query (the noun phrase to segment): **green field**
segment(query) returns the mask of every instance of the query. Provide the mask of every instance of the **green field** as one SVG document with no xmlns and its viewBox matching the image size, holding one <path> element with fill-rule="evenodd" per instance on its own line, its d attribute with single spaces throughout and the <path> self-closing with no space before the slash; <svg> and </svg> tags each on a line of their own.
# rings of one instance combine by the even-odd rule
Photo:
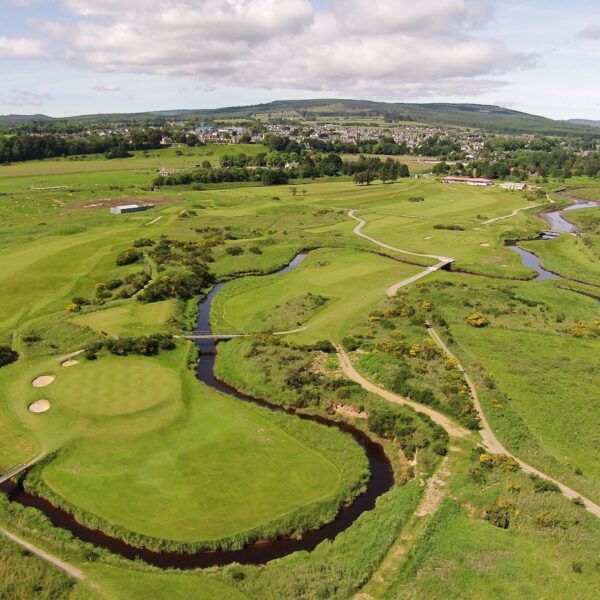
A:
<svg viewBox="0 0 600 600">
<path fill-rule="evenodd" d="M 19 361 L 0 368 L 0 472 L 44 454 L 45 458 L 25 476 L 25 487 L 74 513 L 84 523 L 135 544 L 162 550 L 237 548 L 256 540 L 303 532 L 329 521 L 364 488 L 368 465 L 362 448 L 342 432 L 239 401 L 205 386 L 195 378 L 196 353 L 193 344 L 177 336 L 174 349 L 161 348 L 143 357 L 144 338 L 124 350 L 128 339 L 153 334 L 186 334 L 193 324 L 198 300 L 219 280 L 230 279 L 213 301 L 211 323 L 214 331 L 251 334 L 220 346 L 216 372 L 230 384 L 275 403 L 350 423 L 381 439 L 396 475 L 396 485 L 336 539 L 261 566 L 234 565 L 195 572 L 163 571 L 125 560 L 70 538 L 34 512 L 0 497 L 0 524 L 84 570 L 87 579 L 74 585 L 0 540 L 0 571 L 26 570 L 31 576 L 19 582 L 9 576 L 0 593 L 14 599 L 40 597 L 113 600 L 117 598 L 350 599 L 363 589 L 375 598 L 463 598 L 595 597 L 599 520 L 551 490 L 539 492 L 522 472 L 482 469 L 473 450 L 481 438 L 475 431 L 453 440 L 407 407 L 393 406 L 345 378 L 330 343 L 352 344 L 352 360 L 361 373 L 384 388 L 402 390 L 407 382 L 433 407 L 467 427 L 473 425 L 473 406 L 455 366 L 426 344 L 425 319 L 432 320 L 475 381 L 486 415 L 500 441 L 517 456 L 600 503 L 598 372 L 598 304 L 591 296 L 600 284 L 598 242 L 593 210 L 572 217 L 588 224 L 582 239 L 567 235 L 550 242 L 522 242 L 539 255 L 545 267 L 573 281 L 530 282 L 534 275 L 505 244 L 506 240 L 534 239 L 545 224 L 531 214 L 541 209 L 522 193 L 438 183 L 432 176 L 360 187 L 343 178 L 273 187 L 216 186 L 204 191 L 147 188 L 157 168 L 187 168 L 208 160 L 217 165 L 223 153 L 264 153 L 265 146 L 219 146 L 139 152 L 133 158 L 110 161 L 97 157 L 30 162 L 0 168 L 0 341 L 19 351 Z M 395 300 L 386 299 L 387 288 L 432 266 L 435 259 L 381 247 L 355 234 L 350 209 L 367 222 L 362 232 L 401 251 L 456 258 L 451 271 L 435 273 L 403 289 Z M 428 495 L 430 477 L 438 471 L 445 480 L 439 504 L 422 518 L 417 507 Z M 107 284 L 141 276 L 158 297 L 122 294 L 124 283 L 106 293 Z M 150 212 L 119 216 L 109 215 L 109 205 L 132 200 L 157 204 Z M 508 529 L 495 527 L 485 515 L 501 501 L 511 517 Z M 141 254 L 134 263 L 118 267 L 116 258 L 135 244 Z M 274 275 L 302 250 L 309 253 L 297 270 Z M 581 177 L 571 183 L 592 198 L 598 183 Z M 51 402 L 48 413 L 31 414 L 28 405 L 43 398 Z M 477 329 L 466 322 L 471 313 L 484 314 L 489 325 Z M 34 388 L 31 382 L 41 374 L 57 377 L 47 388 Z M 72 368 L 60 366 L 67 355 L 86 348 Z M 254 335 L 296 330 L 278 337 Z"/>
</svg>

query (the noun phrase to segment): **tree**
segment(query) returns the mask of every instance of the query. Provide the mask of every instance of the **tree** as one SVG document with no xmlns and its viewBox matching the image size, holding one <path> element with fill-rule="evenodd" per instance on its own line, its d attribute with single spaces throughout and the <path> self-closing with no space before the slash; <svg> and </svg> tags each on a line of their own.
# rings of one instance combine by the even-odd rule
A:
<svg viewBox="0 0 600 600">
<path fill-rule="evenodd" d="M 0 367 L 4 366 L 16 361 L 19 357 L 18 353 L 9 346 L 5 345 L 0 345 Z"/>
</svg>

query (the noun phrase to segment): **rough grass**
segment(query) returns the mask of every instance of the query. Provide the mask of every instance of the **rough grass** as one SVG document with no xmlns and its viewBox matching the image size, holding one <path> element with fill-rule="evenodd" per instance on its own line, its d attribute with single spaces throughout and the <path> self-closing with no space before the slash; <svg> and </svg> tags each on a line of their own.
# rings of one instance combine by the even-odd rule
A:
<svg viewBox="0 0 600 600">
<path fill-rule="evenodd" d="M 600 238 L 596 236 L 587 236 L 583 239 L 568 235 L 563 235 L 558 238 L 545 241 L 526 242 L 519 244 L 524 248 L 534 253 L 540 258 L 543 268 L 568 278 L 598 286 L 598 295 L 600 295 Z"/>
<path fill-rule="evenodd" d="M 69 598 L 71 592 L 75 582 L 61 571 L 17 545 L 0 534 L 0 598 L 8 600 L 29 600 L 33 598 L 44 600 L 60 600 Z"/>
<path fill-rule="evenodd" d="M 598 314 L 597 303 L 588 297 L 557 288 L 552 282 L 510 284 L 465 276 L 460 284 L 449 285 L 449 276 L 440 276 L 443 282 L 422 284 L 411 290 L 411 296 L 429 298 L 433 303 L 434 309 L 449 325 L 444 337 L 453 342 L 460 357 L 470 368 L 471 373 L 479 377 L 478 386 L 486 412 L 499 439 L 522 458 L 598 500 L 600 492 L 600 478 L 597 433 L 600 426 L 597 388 L 598 376 L 598 339 L 593 337 L 578 337 L 572 333 L 578 322 L 592 323 Z M 473 311 L 482 312 L 490 321 L 490 326 L 477 330 L 466 323 L 466 317 Z"/>
</svg>

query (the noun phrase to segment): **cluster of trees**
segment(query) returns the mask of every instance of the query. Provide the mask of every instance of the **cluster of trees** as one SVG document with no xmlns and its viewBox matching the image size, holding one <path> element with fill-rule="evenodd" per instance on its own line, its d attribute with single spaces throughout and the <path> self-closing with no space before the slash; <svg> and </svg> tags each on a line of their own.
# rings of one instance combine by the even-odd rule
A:
<svg viewBox="0 0 600 600">
<path fill-rule="evenodd" d="M 196 185 L 220 183 L 247 182 L 262 183 L 265 185 L 285 184 L 289 182 L 290 175 L 287 170 L 279 169 L 256 168 L 252 169 L 236 167 L 226 168 L 211 168 L 205 167 L 196 169 L 192 171 L 182 171 L 169 176 L 157 175 L 152 182 L 152 187 L 187 185 Z"/>
<path fill-rule="evenodd" d="M 394 440 L 402 450 L 408 459 L 413 460 L 416 450 L 431 447 L 436 454 L 443 455 L 447 454 L 448 435 L 441 427 L 434 427 L 429 417 L 417 412 L 413 415 L 404 412 L 400 412 L 394 407 L 382 405 L 370 408 L 367 422 L 369 430 L 381 437 Z"/>
<path fill-rule="evenodd" d="M 181 300 L 188 300 L 203 293 L 207 287 L 214 283 L 215 279 L 208 267 L 208 263 L 213 261 L 209 245 L 203 242 L 173 240 L 167 237 L 163 237 L 149 250 L 149 254 L 157 264 L 160 271 L 165 271 L 169 266 L 171 270 L 152 281 L 138 294 L 137 299 L 141 302 L 150 303 L 172 298 L 177 298 Z"/>
<path fill-rule="evenodd" d="M 104 341 L 97 341 L 90 344 L 85 348 L 85 355 L 88 360 L 95 360 L 100 352 L 105 349 L 113 355 L 126 356 L 132 354 L 151 356 L 157 355 L 162 350 L 173 350 L 176 346 L 172 335 L 168 334 L 153 334 L 148 336 L 132 337 L 127 337 L 116 339 L 108 339 Z"/>
<path fill-rule="evenodd" d="M 492 179 L 510 179 L 524 181 L 532 176 L 562 179 L 579 176 L 598 177 L 600 173 L 600 153 L 594 152 L 583 155 L 567 150 L 562 149 L 548 152 L 540 150 L 518 150 L 501 157 L 482 158 L 464 163 L 459 161 L 453 164 L 442 162 L 435 165 L 432 170 L 434 174 L 441 175 L 474 176 Z"/>
<path fill-rule="evenodd" d="M 379 179 L 384 183 L 397 180 L 399 178 L 409 177 L 410 173 L 407 165 L 400 163 L 396 160 L 389 158 L 384 161 L 378 158 L 368 158 L 361 156 L 357 161 L 344 163 L 343 169 L 346 174 L 351 174 L 356 185 L 368 185 L 375 179 Z"/>
<path fill-rule="evenodd" d="M 130 156 L 130 150 L 146 150 L 159 148 L 163 135 L 160 129 L 131 130 L 129 137 L 114 134 L 102 135 L 39 133 L 34 134 L 26 132 L 22 132 L 9 136 L 0 136 L 0 163 L 4 163 L 91 154 L 100 154 L 104 153 L 107 158 L 117 158 Z"/>
<path fill-rule="evenodd" d="M 260 155 L 251 158 L 245 155 L 233 156 L 224 156 L 221 162 L 223 166 L 214 169 L 209 163 L 192 171 L 184 171 L 169 175 L 157 175 L 152 182 L 153 187 L 231 182 L 260 182 L 266 185 L 277 185 L 286 184 L 294 178 L 311 179 L 344 175 L 355 176 L 356 183 L 371 183 L 375 178 L 387 182 L 410 176 L 408 167 L 391 158 L 384 161 L 377 157 L 361 157 L 357 160 L 343 161 L 339 155 L 334 153 L 328 154 L 319 153 L 311 154 L 305 152 L 300 155 Z M 258 163 L 281 164 L 282 156 L 285 156 L 289 168 L 254 166 Z"/>
</svg>

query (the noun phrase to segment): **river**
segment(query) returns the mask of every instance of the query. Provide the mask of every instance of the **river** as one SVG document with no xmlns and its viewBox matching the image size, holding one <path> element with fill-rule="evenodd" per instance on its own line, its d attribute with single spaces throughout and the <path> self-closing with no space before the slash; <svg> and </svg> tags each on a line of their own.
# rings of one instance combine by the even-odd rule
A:
<svg viewBox="0 0 600 600">
<path fill-rule="evenodd" d="M 310 551 L 323 541 L 332 539 L 352 525 L 361 514 L 374 508 L 377 498 L 392 488 L 394 481 L 392 466 L 381 445 L 375 442 L 361 430 L 347 423 L 335 421 L 321 416 L 307 415 L 245 395 L 215 377 L 214 369 L 218 346 L 212 339 L 196 340 L 201 353 L 201 359 L 196 370 L 197 378 L 205 384 L 236 399 L 260 405 L 271 410 L 285 412 L 298 418 L 315 422 L 328 427 L 334 427 L 350 434 L 365 451 L 369 461 L 370 477 L 365 490 L 353 503 L 341 509 L 335 520 L 298 538 L 283 537 L 273 540 L 260 541 L 239 550 L 223 551 L 205 551 L 193 554 L 174 552 L 157 552 L 144 548 L 135 547 L 101 531 L 91 529 L 79 523 L 70 513 L 54 506 L 46 500 L 26 492 L 22 485 L 8 482 L 0 486 L 0 490 L 6 492 L 11 500 L 25 506 L 37 508 L 56 526 L 70 531 L 73 536 L 131 560 L 140 559 L 147 563 L 162 568 L 193 569 L 232 564 L 263 564 L 271 560 L 283 557 L 297 551 Z M 210 316 L 212 301 L 226 283 L 219 283 L 199 306 L 196 333 L 211 333 Z M 299 267 L 306 260 L 307 253 L 301 253 L 276 274 L 287 273 Z"/>
</svg>

